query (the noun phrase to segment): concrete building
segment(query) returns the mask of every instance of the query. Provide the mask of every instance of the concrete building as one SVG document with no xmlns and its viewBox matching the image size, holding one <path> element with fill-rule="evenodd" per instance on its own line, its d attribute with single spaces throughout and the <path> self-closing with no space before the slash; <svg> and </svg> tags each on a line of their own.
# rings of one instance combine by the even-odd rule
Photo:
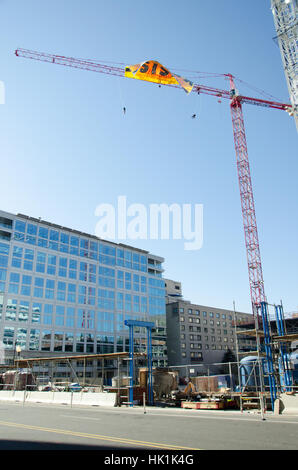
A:
<svg viewBox="0 0 298 470">
<path fill-rule="evenodd" d="M 178 302 L 176 301 L 179 300 L 183 297 L 182 292 L 182 287 L 181 282 L 175 281 L 168 279 L 164 279 L 165 283 L 166 295 L 166 304 L 174 302 Z"/>
<path fill-rule="evenodd" d="M 158 318 L 157 329 L 153 334 L 154 347 L 153 365 L 166 364 L 165 331 L 158 329 L 166 323 L 165 298 L 165 284 L 162 276 L 164 259 L 149 252 L 125 245 L 106 241 L 89 234 L 21 214 L 16 215 L 0 211 L 0 342 L 5 357 L 14 355 L 17 345 L 21 350 L 21 356 L 49 356 L 119 352 L 128 350 L 128 328 L 124 324 L 125 319 L 133 319 L 154 321 Z M 140 349 L 144 348 L 144 333 L 136 332 L 135 337 Z"/>
<path fill-rule="evenodd" d="M 166 308 L 167 324 L 167 341 L 168 361 L 170 366 L 176 366 L 202 364 L 210 364 L 222 362 L 225 353 L 230 350 L 236 356 L 236 339 L 235 328 L 233 322 L 234 313 L 230 310 L 194 304 L 180 299 L 179 301 L 167 304 Z M 239 340 L 239 350 L 252 351 L 255 347 L 255 341 L 249 337 L 244 337 Z M 242 321 L 253 322 L 253 318 L 252 314 L 242 313 L 236 312 L 237 322 Z"/>
</svg>

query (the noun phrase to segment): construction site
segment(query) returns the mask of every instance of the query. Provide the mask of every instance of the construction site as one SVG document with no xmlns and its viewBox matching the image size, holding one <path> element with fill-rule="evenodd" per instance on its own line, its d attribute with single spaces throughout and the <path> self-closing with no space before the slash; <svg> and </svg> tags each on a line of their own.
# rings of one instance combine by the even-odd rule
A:
<svg viewBox="0 0 298 470">
<path fill-rule="evenodd" d="M 131 324 L 131 338 L 130 352 L 102 354 L 73 355 L 53 357 L 22 358 L 18 355 L 14 360 L 14 366 L 2 366 L 2 372 L 0 376 L 0 400 L 9 400 L 72 404 L 87 404 L 95 406 L 123 406 L 130 407 L 139 406 L 178 407 L 201 410 L 225 410 L 254 411 L 264 417 L 268 410 L 277 414 L 298 412 L 298 350 L 294 347 L 298 339 L 298 318 L 286 321 L 283 315 L 282 306 L 270 306 L 263 304 L 262 309 L 271 308 L 276 312 L 276 319 L 265 324 L 269 329 L 256 328 L 256 324 L 240 323 L 235 322 L 236 337 L 247 335 L 255 339 L 257 347 L 255 351 L 244 352 L 237 350 L 237 362 L 214 364 L 194 364 L 186 366 L 163 368 L 152 368 L 152 356 L 150 345 L 150 335 L 148 335 L 146 352 L 134 352 L 133 341 L 133 328 L 143 323 Z M 144 322 L 149 331 L 152 325 Z"/>
<path fill-rule="evenodd" d="M 265 292 L 259 239 L 243 112 L 243 105 L 250 105 L 288 113 L 295 120 L 298 130 L 297 96 L 291 96 L 291 103 L 285 103 L 242 95 L 237 87 L 235 77 L 228 73 L 220 76 L 229 83 L 229 89 L 222 89 L 194 83 L 171 72 L 156 60 L 148 60 L 137 64 L 125 66 L 33 51 L 20 48 L 15 50 L 15 60 L 27 59 L 100 73 L 106 75 L 152 82 L 160 87 L 167 86 L 184 90 L 187 94 L 206 95 L 219 101 L 226 100 L 230 105 L 247 262 L 253 323 L 238 322 L 235 314 L 234 324 L 236 343 L 236 361 L 209 364 L 199 362 L 188 365 L 173 365 L 164 368 L 152 367 L 152 330 L 155 324 L 146 320 L 151 316 L 143 314 L 143 319 L 125 320 L 125 324 L 129 329 L 129 347 L 124 351 L 95 354 L 53 353 L 48 355 L 39 351 L 29 354 L 13 343 L 13 357 L 10 364 L 1 365 L 0 382 L 0 400 L 22 402 L 25 407 L 27 402 L 52 404 L 123 407 L 165 407 L 199 410 L 230 410 L 256 413 L 265 421 L 266 413 L 298 415 L 298 317 L 286 318 L 282 302 L 278 305 L 269 302 Z M 285 57 L 286 32 L 291 28 L 297 34 L 297 23 L 288 25 L 285 8 L 290 2 L 272 0 L 279 41 Z M 239 349 L 238 338 L 248 337 L 254 340 L 255 350 L 249 351 Z M 137 348 L 134 333 L 135 328 L 144 328 L 143 349 Z M 292 87 L 293 73 L 287 64 L 289 91 Z M 155 271 L 151 268 L 146 274 L 159 275 L 158 267 Z M 298 10 L 297 2 L 292 2 L 296 18 Z M 124 105 L 123 116 L 127 112 Z M 288 63 L 293 59 L 287 56 Z M 44 249 L 51 248 L 44 244 Z"/>
</svg>

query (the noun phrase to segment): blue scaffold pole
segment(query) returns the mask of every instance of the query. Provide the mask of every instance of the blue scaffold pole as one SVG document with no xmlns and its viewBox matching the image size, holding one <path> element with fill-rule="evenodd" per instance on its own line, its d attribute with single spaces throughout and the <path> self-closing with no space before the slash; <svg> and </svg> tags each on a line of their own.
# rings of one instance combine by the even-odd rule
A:
<svg viewBox="0 0 298 470">
<path fill-rule="evenodd" d="M 152 373 L 152 333 L 151 328 L 147 327 L 147 344 L 148 352 L 147 350 L 148 366 L 148 399 L 149 405 L 153 405 L 153 394 Z"/>
<path fill-rule="evenodd" d="M 132 407 L 133 405 L 133 387 L 134 367 L 134 350 L 133 329 L 133 325 L 129 325 L 129 378 L 129 406 Z"/>
<path fill-rule="evenodd" d="M 147 345 L 148 367 L 148 398 L 149 404 L 153 404 L 153 397 L 152 374 L 152 328 L 156 325 L 152 322 L 143 321 L 135 320 L 125 320 L 124 324 L 129 327 L 129 359 L 130 363 L 129 372 L 130 376 L 129 385 L 129 406 L 133 407 L 133 388 L 134 366 L 134 358 L 133 329 L 135 326 L 142 327 L 147 329 Z"/>
<path fill-rule="evenodd" d="M 274 404 L 277 395 L 276 390 L 276 384 L 274 374 L 273 360 L 271 344 L 271 339 L 269 322 L 268 313 L 268 304 L 265 302 L 261 302 L 261 308 L 264 336 L 265 349 L 267 362 L 269 383 L 272 407 L 272 411 L 274 411 Z"/>
<path fill-rule="evenodd" d="M 288 391 L 286 392 L 292 391 L 293 382 L 292 375 L 289 365 L 287 350 L 285 343 L 281 343 L 280 348 L 279 368 L 280 378 L 281 387 L 282 391 Z M 284 326 L 284 318 L 283 309 L 282 305 L 275 305 L 275 311 L 277 327 L 278 335 L 283 336 L 286 334 Z"/>
</svg>

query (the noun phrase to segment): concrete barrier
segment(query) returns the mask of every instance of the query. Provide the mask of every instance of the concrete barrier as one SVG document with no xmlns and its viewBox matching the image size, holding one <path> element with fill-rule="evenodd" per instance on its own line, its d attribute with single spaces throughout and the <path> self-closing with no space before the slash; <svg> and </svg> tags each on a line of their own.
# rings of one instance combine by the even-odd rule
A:
<svg viewBox="0 0 298 470">
<path fill-rule="evenodd" d="M 112 407 L 116 405 L 117 394 L 115 393 L 106 393 L 102 392 L 104 393 L 82 393 L 82 397 L 81 404 L 85 405 L 102 406 L 112 406 Z"/>
<path fill-rule="evenodd" d="M 39 403 L 51 403 L 53 400 L 54 392 L 43 392 L 27 391 L 25 401 Z"/>
<path fill-rule="evenodd" d="M 2 390 L 4 391 L 0 391 L 0 400 L 6 400 L 4 401 L 10 400 L 14 400 L 13 396 L 14 392 L 9 390 L 4 390 L 6 391 Z"/>
<path fill-rule="evenodd" d="M 0 391 L 0 400 L 7 401 L 15 401 L 39 403 L 64 404 L 71 405 L 71 406 L 78 405 L 101 406 L 112 407 L 116 406 L 117 397 L 117 393 L 108 393 L 104 392 L 100 393 L 82 392 L 58 392 L 50 391 L 46 392 L 28 391 Z"/>
<path fill-rule="evenodd" d="M 298 415 L 298 394 L 293 395 L 289 395 L 289 394 L 284 393 L 280 395 L 280 413 L 283 414 L 293 414 Z"/>
</svg>

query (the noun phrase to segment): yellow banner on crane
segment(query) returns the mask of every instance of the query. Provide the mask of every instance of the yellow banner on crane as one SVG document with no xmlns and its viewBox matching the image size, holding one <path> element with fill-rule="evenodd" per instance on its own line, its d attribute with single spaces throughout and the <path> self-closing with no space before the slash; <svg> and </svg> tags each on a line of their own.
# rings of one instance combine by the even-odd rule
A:
<svg viewBox="0 0 298 470">
<path fill-rule="evenodd" d="M 193 87 L 193 83 L 186 79 L 175 74 L 173 74 L 161 64 L 158 62 L 153 60 L 149 60 L 142 63 L 137 64 L 128 66 L 125 67 L 125 77 L 152 82 L 159 84 L 168 85 L 179 85 L 188 93 L 192 92 Z"/>
</svg>

